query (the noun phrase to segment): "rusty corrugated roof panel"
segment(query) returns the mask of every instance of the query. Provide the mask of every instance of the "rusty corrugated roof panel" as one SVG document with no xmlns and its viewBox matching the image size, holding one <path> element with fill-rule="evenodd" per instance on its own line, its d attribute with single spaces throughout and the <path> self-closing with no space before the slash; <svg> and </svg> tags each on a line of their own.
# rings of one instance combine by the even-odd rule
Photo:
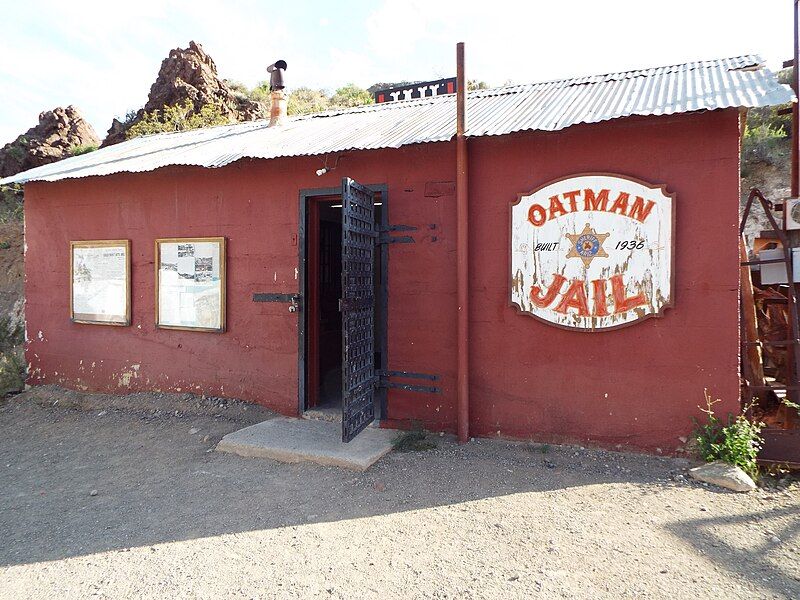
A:
<svg viewBox="0 0 800 600">
<path fill-rule="evenodd" d="M 447 141 L 455 135 L 455 96 L 450 95 L 358 107 L 290 118 L 284 125 L 269 128 L 264 120 L 184 132 L 143 137 L 17 174 L 0 182 L 55 181 L 62 179 L 106 175 L 119 172 L 144 172 L 171 165 L 219 167 L 243 158 L 271 158 L 316 155 L 353 150 L 395 148 L 411 144 Z M 696 62 L 664 67 L 475 91 L 468 94 L 467 136 L 503 135 L 526 130 L 554 131 L 582 123 L 593 123 L 634 115 L 663 115 L 724 108 L 769 106 L 793 101 L 796 97 L 787 86 L 780 84 L 758 56 L 751 55 L 717 60 Z"/>
</svg>

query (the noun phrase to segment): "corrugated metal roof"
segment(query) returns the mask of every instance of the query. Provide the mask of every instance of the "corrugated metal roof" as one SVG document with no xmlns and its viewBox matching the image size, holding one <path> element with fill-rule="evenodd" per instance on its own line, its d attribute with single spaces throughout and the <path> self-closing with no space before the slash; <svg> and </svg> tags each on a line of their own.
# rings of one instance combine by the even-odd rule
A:
<svg viewBox="0 0 800 600">
<path fill-rule="evenodd" d="M 284 125 L 269 128 L 266 121 L 255 121 L 186 132 L 141 137 L 100 150 L 33 169 L 5 179 L 0 182 L 55 181 L 62 179 L 106 175 L 119 172 L 144 172 L 171 165 L 219 167 L 243 158 L 271 158 L 316 155 L 353 150 L 395 148 L 411 144 L 447 141 L 455 135 L 455 95 L 364 106 L 290 118 Z M 502 135 L 525 130 L 555 131 L 581 123 L 593 123 L 633 115 L 661 115 L 736 107 L 758 107 L 792 102 L 796 97 L 787 86 L 780 84 L 758 56 L 751 55 L 725 59 L 687 63 L 680 65 L 475 91 L 468 95 L 467 136 Z"/>
</svg>

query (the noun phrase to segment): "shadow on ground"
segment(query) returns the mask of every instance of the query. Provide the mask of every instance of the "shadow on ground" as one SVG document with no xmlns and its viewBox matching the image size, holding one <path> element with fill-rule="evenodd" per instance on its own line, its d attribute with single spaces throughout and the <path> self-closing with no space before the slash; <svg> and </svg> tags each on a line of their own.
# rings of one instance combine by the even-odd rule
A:
<svg viewBox="0 0 800 600">
<path fill-rule="evenodd" d="M 445 438 L 436 438 L 439 448 L 426 452 L 389 455 L 365 474 L 307 464 L 291 465 L 212 452 L 214 445 L 223 435 L 246 424 L 214 411 L 195 414 L 153 416 L 123 409 L 103 411 L 37 405 L 24 397 L 4 401 L 0 406 L 0 509 L 0 566 L 18 565 L 182 540 L 313 523 L 347 520 L 529 492 L 549 492 L 573 487 L 618 482 L 639 486 L 633 495 L 644 508 L 657 494 L 685 484 L 671 480 L 686 465 L 673 459 L 561 447 L 482 441 L 460 447 Z M 676 517 L 666 529 L 724 568 L 747 577 L 784 578 L 790 576 L 765 557 L 769 549 L 741 550 L 713 537 L 720 523 L 731 524 L 731 517 L 682 519 Z M 774 533 L 788 541 L 796 539 L 799 525 L 793 508 L 742 515 L 741 520 L 767 520 L 774 517 L 791 525 Z"/>
<path fill-rule="evenodd" d="M 794 506 L 751 512 L 736 516 L 713 517 L 679 520 L 667 525 L 667 529 L 693 547 L 698 554 L 731 573 L 756 581 L 761 585 L 770 588 L 779 596 L 786 592 L 786 581 L 798 581 L 800 573 L 789 573 L 774 561 L 778 542 L 786 547 L 797 547 L 800 540 L 800 511 Z M 738 525 L 744 534 L 736 540 L 720 535 L 720 529 Z M 750 525 L 749 532 L 742 526 Z"/>
</svg>

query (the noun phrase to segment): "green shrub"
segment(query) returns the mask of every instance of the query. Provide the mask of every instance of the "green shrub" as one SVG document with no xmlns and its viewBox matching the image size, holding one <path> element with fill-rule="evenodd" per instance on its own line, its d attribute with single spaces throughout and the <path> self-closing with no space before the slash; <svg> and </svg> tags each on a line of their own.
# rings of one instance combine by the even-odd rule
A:
<svg viewBox="0 0 800 600">
<path fill-rule="evenodd" d="M 264 80 L 259 82 L 256 86 L 249 91 L 248 95 L 253 100 L 261 103 L 269 109 L 271 101 L 270 98 L 270 86 L 269 81 Z"/>
<path fill-rule="evenodd" d="M 435 441 L 428 439 L 428 435 L 426 431 L 422 429 L 420 422 L 412 422 L 412 429 L 400 434 L 393 440 L 392 444 L 395 451 L 403 453 L 421 451 L 426 451 L 437 447 Z"/>
<path fill-rule="evenodd" d="M 372 104 L 374 101 L 373 95 L 366 90 L 351 83 L 339 88 L 330 99 L 330 104 L 332 108 L 348 108 L 368 104 Z"/>
<path fill-rule="evenodd" d="M 191 101 L 187 99 L 182 103 L 170 106 L 165 106 L 163 109 L 145 113 L 143 119 L 132 126 L 126 133 L 126 140 L 145 135 L 168 132 L 176 132 L 227 124 L 231 121 L 223 113 L 221 105 L 217 103 L 204 104 L 199 111 L 195 111 L 194 107 Z"/>
<path fill-rule="evenodd" d="M 6 149 L 7 155 L 12 158 L 15 162 L 20 163 L 23 161 L 26 155 L 26 151 L 24 147 L 19 143 L 15 143 Z"/>
<path fill-rule="evenodd" d="M 254 88 L 250 89 L 244 84 L 235 80 L 225 80 L 225 82 L 235 96 L 241 100 L 251 100 L 260 103 L 268 112 L 270 105 L 270 94 L 269 81 L 259 81 Z"/>
<path fill-rule="evenodd" d="M 791 113 L 781 114 L 786 109 L 791 109 L 791 104 L 778 105 L 780 106 L 752 108 L 747 111 L 746 130 L 755 130 L 765 126 L 771 130 L 776 132 L 780 130 L 784 132 L 783 138 L 791 132 Z"/>
<path fill-rule="evenodd" d="M 323 90 L 315 90 L 304 87 L 293 90 L 288 96 L 287 101 L 287 114 L 292 115 L 305 114 L 319 112 L 326 110 L 330 107 L 330 101 Z"/>
<path fill-rule="evenodd" d="M 247 87 L 247 86 L 240 82 L 235 80 L 226 80 L 224 81 L 232 92 L 237 96 L 241 98 L 245 98 L 249 97 L 250 90 Z"/>
<path fill-rule="evenodd" d="M 69 152 L 71 156 L 77 156 L 88 153 L 92 152 L 98 149 L 98 144 L 87 144 L 85 145 L 76 145 L 71 147 Z"/>
<path fill-rule="evenodd" d="M 748 110 L 742 146 L 742 175 L 747 176 L 751 166 L 757 163 L 771 165 L 778 165 L 788 161 L 790 149 L 789 139 L 791 130 L 791 113 L 786 110 L 791 108 L 791 104 L 784 105 L 752 108 Z M 787 82 L 791 74 L 791 69 L 786 69 L 778 73 L 779 80 Z"/>
<path fill-rule="evenodd" d="M 373 103 L 374 99 L 370 92 L 353 84 L 348 84 L 338 89 L 329 97 L 324 89 L 317 90 L 305 87 L 298 88 L 289 93 L 287 100 L 287 111 L 289 115 L 296 115 L 314 113 L 337 108 L 348 108 Z M 264 86 L 268 95 L 268 82 L 263 82 L 256 90 Z"/>
<path fill-rule="evenodd" d="M 790 149 L 786 132 L 782 125 L 774 125 L 767 122 L 753 127 L 746 125 L 742 147 L 742 156 L 743 164 L 750 164 L 759 163 L 775 165 L 787 159 Z"/>
<path fill-rule="evenodd" d="M 754 140 L 763 140 L 782 139 L 787 137 L 787 133 L 782 124 L 775 125 L 768 123 L 762 123 L 762 124 L 752 127 L 746 124 L 744 136 L 745 140 L 751 139 Z"/>
<path fill-rule="evenodd" d="M 758 476 L 758 466 L 756 460 L 763 441 L 760 433 L 764 425 L 758 422 L 752 422 L 743 414 L 735 416 L 729 415 L 725 423 L 716 416 L 712 406 L 721 400 L 712 401 L 706 389 L 705 391 L 706 409 L 701 409 L 707 416 L 707 423 L 701 423 L 695 419 L 695 435 L 698 451 L 703 460 L 710 462 L 719 460 L 739 467 L 755 480 Z"/>
<path fill-rule="evenodd" d="M 467 91 L 473 91 L 487 89 L 490 87 L 485 81 L 483 81 L 472 79 L 467 81 Z"/>
</svg>

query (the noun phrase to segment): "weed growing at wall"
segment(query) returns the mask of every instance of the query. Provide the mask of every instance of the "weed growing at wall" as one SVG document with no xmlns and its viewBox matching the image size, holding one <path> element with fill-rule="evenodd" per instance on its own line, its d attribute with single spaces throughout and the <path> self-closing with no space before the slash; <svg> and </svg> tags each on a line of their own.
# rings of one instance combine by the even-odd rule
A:
<svg viewBox="0 0 800 600">
<path fill-rule="evenodd" d="M 428 438 L 428 433 L 422 427 L 420 422 L 413 422 L 411 430 L 398 435 L 392 442 L 394 450 L 402 453 L 424 451 L 436 448 L 436 442 Z"/>
<path fill-rule="evenodd" d="M 713 406 L 721 400 L 712 400 L 707 390 L 703 390 L 707 408 L 700 408 L 707 416 L 706 423 L 701 423 L 695 419 L 696 428 L 695 435 L 699 454 L 707 462 L 719 460 L 739 467 L 755 480 L 758 476 L 757 456 L 763 442 L 760 433 L 764 425 L 758 422 L 752 422 L 743 413 L 737 416 L 729 415 L 725 423 L 714 413 Z"/>
</svg>

